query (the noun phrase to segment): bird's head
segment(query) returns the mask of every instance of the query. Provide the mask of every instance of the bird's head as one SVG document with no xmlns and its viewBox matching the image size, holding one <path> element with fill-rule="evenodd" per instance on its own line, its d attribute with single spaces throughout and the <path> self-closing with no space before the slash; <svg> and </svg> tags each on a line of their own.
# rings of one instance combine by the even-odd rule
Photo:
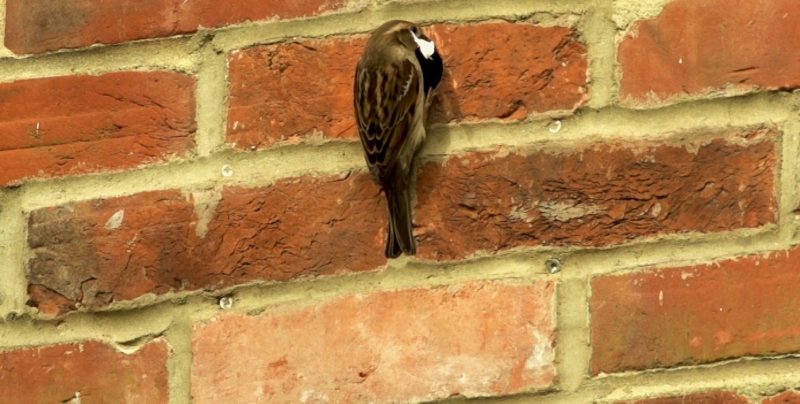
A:
<svg viewBox="0 0 800 404">
<path fill-rule="evenodd" d="M 395 42 L 400 44 L 407 49 L 412 52 L 418 51 L 424 58 L 428 59 L 432 58 L 436 50 L 434 42 L 427 37 L 417 25 L 409 21 L 393 20 L 385 23 L 376 30 L 372 36 L 373 40 L 381 42 Z"/>
</svg>

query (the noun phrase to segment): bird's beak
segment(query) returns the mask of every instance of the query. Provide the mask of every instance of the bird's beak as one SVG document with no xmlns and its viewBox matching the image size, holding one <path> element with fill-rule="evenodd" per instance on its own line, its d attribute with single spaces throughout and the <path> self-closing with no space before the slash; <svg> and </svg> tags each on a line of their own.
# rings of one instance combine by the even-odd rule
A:
<svg viewBox="0 0 800 404">
<path fill-rule="evenodd" d="M 431 59 L 431 58 L 435 51 L 435 45 L 433 41 L 432 41 L 417 37 L 412 31 L 411 33 L 414 40 L 418 46 L 422 55 L 427 59 Z"/>
</svg>

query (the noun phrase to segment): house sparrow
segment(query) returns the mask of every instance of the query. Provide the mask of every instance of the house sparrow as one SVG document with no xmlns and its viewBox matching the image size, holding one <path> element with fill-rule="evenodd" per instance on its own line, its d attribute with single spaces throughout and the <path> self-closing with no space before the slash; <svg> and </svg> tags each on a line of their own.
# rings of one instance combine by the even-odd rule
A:
<svg viewBox="0 0 800 404">
<path fill-rule="evenodd" d="M 384 23 L 372 33 L 355 73 L 354 104 L 359 135 L 365 154 L 366 161 L 373 179 L 380 185 L 387 198 L 390 217 L 385 254 L 389 258 L 397 258 L 402 252 L 413 256 L 416 251 L 409 197 L 413 160 L 426 135 L 425 122 L 434 90 L 441 80 L 443 69 L 442 60 L 433 42 L 412 22 L 395 20 Z"/>
</svg>

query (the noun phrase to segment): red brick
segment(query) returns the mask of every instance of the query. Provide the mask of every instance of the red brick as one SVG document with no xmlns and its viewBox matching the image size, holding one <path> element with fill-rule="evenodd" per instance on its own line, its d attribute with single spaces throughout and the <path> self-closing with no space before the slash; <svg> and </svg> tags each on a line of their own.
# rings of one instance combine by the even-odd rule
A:
<svg viewBox="0 0 800 404">
<path fill-rule="evenodd" d="M 800 301 L 796 292 L 800 289 L 800 247 L 787 251 L 721 261 L 711 264 L 665 269 L 650 269 L 629 275 L 596 277 L 592 283 L 591 311 L 592 369 L 593 374 L 713 362 L 729 358 L 791 353 L 800 350 Z"/>
<path fill-rule="evenodd" d="M 661 14 L 654 18 L 634 23 L 619 47 L 619 60 L 622 72 L 621 96 L 627 103 L 637 103 L 666 100 L 685 95 L 697 95 L 732 88 L 738 91 L 764 89 L 787 89 L 800 87 L 800 58 L 796 57 L 800 42 L 800 11 L 795 0 L 752 1 L 748 0 L 674 0 L 666 5 Z"/>
<path fill-rule="evenodd" d="M 723 391 L 713 391 L 709 392 L 695 393 L 677 396 L 653 398 L 638 400 L 624 401 L 618 403 L 620 404 L 749 404 L 750 400 L 734 393 Z"/>
<path fill-rule="evenodd" d="M 258 316 L 224 315 L 195 328 L 192 345 L 192 396 L 196 402 L 415 402 L 441 399 L 457 394 L 465 396 L 500 395 L 547 388 L 553 385 L 556 372 L 554 364 L 554 285 L 549 282 L 522 284 L 499 282 L 475 282 L 456 286 L 378 292 L 346 296 L 300 308 L 277 308 Z"/>
<path fill-rule="evenodd" d="M 585 103 L 587 90 L 587 70 L 586 49 L 573 29 L 562 27 L 541 27 L 525 23 L 492 22 L 472 25 L 437 25 L 427 29 L 437 42 L 445 63 L 446 74 L 440 87 L 439 101 L 432 111 L 432 121 L 440 123 L 491 119 L 520 120 L 534 113 L 556 110 L 572 110 Z M 267 147 L 277 143 L 296 142 L 319 136 L 329 139 L 357 139 L 352 103 L 353 73 L 366 41 L 364 36 L 294 42 L 254 47 L 232 53 L 229 60 L 231 88 L 228 122 L 228 140 L 240 148 Z"/>
<path fill-rule="evenodd" d="M 800 404 L 800 392 L 793 390 L 788 390 L 781 393 L 765 399 L 762 402 L 762 404 Z"/>
<path fill-rule="evenodd" d="M 492 252 L 527 246 L 607 246 L 664 235 L 694 231 L 707 233 L 757 227 L 776 222 L 776 186 L 777 136 L 769 130 L 721 135 L 714 140 L 661 144 L 638 142 L 589 144 L 583 148 L 527 151 L 500 149 L 490 152 L 470 153 L 424 164 L 418 176 L 418 212 L 415 219 L 419 236 L 418 250 L 421 257 L 436 259 L 458 259 L 482 251 Z"/>
<path fill-rule="evenodd" d="M 229 60 L 230 98 L 227 122 L 228 128 L 227 140 L 243 150 L 252 147 L 267 147 L 277 143 L 293 143 L 315 136 L 322 136 L 328 139 L 357 139 L 353 106 L 353 76 L 358 59 L 366 42 L 363 37 L 305 41 L 254 47 L 232 53 Z"/>
<path fill-rule="evenodd" d="M 0 353 L 0 394 L 4 403 L 65 403 L 70 402 L 163 403 L 169 402 L 168 374 L 166 363 L 170 349 L 164 340 L 156 340 L 147 344 L 132 354 L 125 354 L 104 343 L 91 341 L 42 347 L 22 348 Z"/>
<path fill-rule="evenodd" d="M 105 0 L 100 2 L 89 0 L 7 0 L 6 21 L 6 46 L 17 54 L 38 53 L 67 48 L 78 48 L 96 44 L 112 44 L 135 40 L 191 33 L 202 27 L 212 28 L 249 21 L 272 19 L 287 19 L 317 15 L 345 7 L 348 0 L 227 0 L 224 7 L 220 7 L 218 2 L 209 0 Z"/>
<path fill-rule="evenodd" d="M 194 146 L 195 119 L 194 78 L 174 72 L 122 72 L 95 76 L 71 76 L 35 79 L 0 84 L 0 160 L 0 185 L 17 182 L 30 177 L 55 177 L 100 171 L 133 168 L 143 164 L 163 161 L 176 154 L 184 154 Z"/>
<path fill-rule="evenodd" d="M 28 241 L 33 255 L 28 264 L 29 303 L 45 314 L 56 315 L 77 307 L 92 309 L 105 307 L 116 301 L 132 299 L 148 293 L 162 294 L 173 291 L 206 289 L 211 290 L 254 281 L 284 281 L 296 278 L 376 269 L 386 262 L 383 251 L 386 218 L 384 200 L 366 174 L 336 177 L 287 179 L 265 188 L 226 188 L 207 225 L 207 233 L 201 234 L 192 201 L 177 190 L 145 193 L 124 197 L 75 203 L 65 206 L 31 212 Z"/>
<path fill-rule="evenodd" d="M 588 64 L 585 47 L 575 29 L 556 26 L 544 27 L 523 23 L 492 22 L 472 25 L 437 25 L 432 27 L 431 35 L 435 40 L 446 63 L 445 77 L 440 87 L 439 102 L 433 106 L 431 121 L 441 123 L 460 121 L 479 121 L 489 119 L 523 120 L 531 114 L 560 110 L 573 110 L 584 104 L 588 98 Z"/>
</svg>

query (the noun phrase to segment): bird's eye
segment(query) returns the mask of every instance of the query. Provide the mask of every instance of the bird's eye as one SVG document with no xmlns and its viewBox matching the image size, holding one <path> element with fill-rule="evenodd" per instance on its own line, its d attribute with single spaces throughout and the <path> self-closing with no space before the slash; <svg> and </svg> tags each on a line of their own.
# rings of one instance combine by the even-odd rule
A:
<svg viewBox="0 0 800 404">
<path fill-rule="evenodd" d="M 419 27 L 415 26 L 414 25 L 411 29 L 411 31 L 415 36 L 420 37 L 421 35 L 421 31 Z"/>
</svg>

